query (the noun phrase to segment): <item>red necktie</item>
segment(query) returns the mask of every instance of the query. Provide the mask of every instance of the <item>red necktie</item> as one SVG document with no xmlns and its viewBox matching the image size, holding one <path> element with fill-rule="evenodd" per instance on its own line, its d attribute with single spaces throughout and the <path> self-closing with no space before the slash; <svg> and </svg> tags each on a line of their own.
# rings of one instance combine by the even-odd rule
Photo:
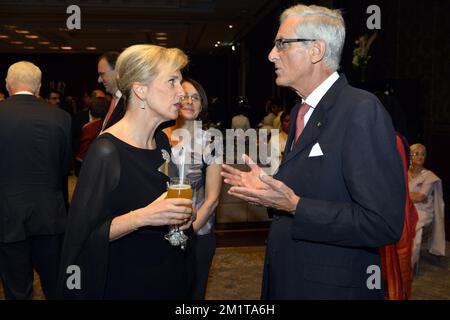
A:
<svg viewBox="0 0 450 320">
<path fill-rule="evenodd" d="M 118 96 L 114 95 L 111 101 L 108 112 L 103 123 L 102 128 L 102 132 L 105 128 L 105 127 L 109 120 L 116 106 L 117 97 Z"/>
<path fill-rule="evenodd" d="M 305 115 L 308 111 L 310 107 L 308 104 L 304 103 L 302 103 L 300 107 L 299 111 L 297 115 L 296 124 L 295 139 L 295 143 L 297 142 L 304 128 L 304 117 Z"/>
</svg>

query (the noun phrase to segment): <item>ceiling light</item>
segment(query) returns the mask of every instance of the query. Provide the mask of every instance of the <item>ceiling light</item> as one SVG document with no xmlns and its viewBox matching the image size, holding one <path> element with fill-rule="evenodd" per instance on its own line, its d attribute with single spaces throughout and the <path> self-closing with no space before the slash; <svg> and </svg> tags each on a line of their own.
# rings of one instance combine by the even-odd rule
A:
<svg viewBox="0 0 450 320">
<path fill-rule="evenodd" d="M 11 44 L 18 44 L 19 45 L 24 43 L 21 41 L 11 41 Z"/>
<path fill-rule="evenodd" d="M 162 46 L 167 46 L 167 43 L 160 43 L 157 45 Z"/>
<path fill-rule="evenodd" d="M 234 45 L 233 44 L 231 48 L 233 52 L 234 51 L 236 50 L 236 49 Z"/>
<path fill-rule="evenodd" d="M 24 46 L 24 49 L 33 50 L 36 48 L 33 46 Z"/>
<path fill-rule="evenodd" d="M 29 34 L 30 32 L 31 31 L 23 30 L 15 30 L 16 33 L 21 34 Z"/>
<path fill-rule="evenodd" d="M 61 49 L 64 50 L 72 50 L 72 47 L 70 46 L 61 46 Z"/>
<path fill-rule="evenodd" d="M 220 46 L 216 43 L 215 46 L 216 47 Z"/>
<path fill-rule="evenodd" d="M 5 39 L 10 37 L 7 35 L 0 35 L 0 39 Z"/>
<path fill-rule="evenodd" d="M 47 45 L 51 43 L 48 41 L 41 41 L 39 42 L 38 43 L 38 44 L 45 45 Z"/>
<path fill-rule="evenodd" d="M 166 40 L 169 38 L 161 36 L 160 37 L 156 37 L 156 40 Z"/>
<path fill-rule="evenodd" d="M 228 29 L 232 29 L 233 27 L 234 26 L 230 24 L 228 27 L 230 28 Z"/>
<path fill-rule="evenodd" d="M 87 45 L 86 50 L 96 50 L 97 48 L 93 46 L 88 46 Z"/>
<path fill-rule="evenodd" d="M 217 41 L 217 44 L 220 45 L 222 43 L 219 41 Z"/>
<path fill-rule="evenodd" d="M 59 50 L 59 47 L 57 46 L 52 46 L 50 47 L 49 48 L 49 49 L 54 50 Z"/>
<path fill-rule="evenodd" d="M 167 36 L 167 33 L 163 32 L 158 32 L 154 34 L 157 36 Z"/>
<path fill-rule="evenodd" d="M 36 39 L 40 37 L 37 35 L 25 35 L 25 37 L 31 39 Z"/>
</svg>

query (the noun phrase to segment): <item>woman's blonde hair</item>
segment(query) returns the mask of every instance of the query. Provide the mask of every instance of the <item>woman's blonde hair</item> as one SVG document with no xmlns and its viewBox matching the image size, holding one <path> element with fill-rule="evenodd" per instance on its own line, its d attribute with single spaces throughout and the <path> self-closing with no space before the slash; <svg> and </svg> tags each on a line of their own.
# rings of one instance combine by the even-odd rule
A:
<svg viewBox="0 0 450 320">
<path fill-rule="evenodd" d="M 188 57 L 183 51 L 177 48 L 167 48 L 154 45 L 134 45 L 129 47 L 121 53 L 116 62 L 117 82 L 119 90 L 129 99 L 133 83 L 139 82 L 145 84 L 149 84 L 163 72 L 169 72 L 173 70 L 182 70 L 188 63 Z"/>
</svg>

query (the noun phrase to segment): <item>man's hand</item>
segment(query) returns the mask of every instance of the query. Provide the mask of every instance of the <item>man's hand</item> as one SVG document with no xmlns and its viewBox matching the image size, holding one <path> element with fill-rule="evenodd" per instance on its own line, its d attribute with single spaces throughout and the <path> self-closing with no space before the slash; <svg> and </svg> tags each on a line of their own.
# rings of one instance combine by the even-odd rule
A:
<svg viewBox="0 0 450 320">
<path fill-rule="evenodd" d="M 287 186 L 284 183 L 269 176 L 260 168 L 245 154 L 243 158 L 246 164 L 250 166 L 251 171 L 247 172 L 243 172 L 227 165 L 223 165 L 222 177 L 225 177 L 224 182 L 232 185 L 228 193 L 252 204 L 260 205 L 273 208 L 295 214 L 297 205 L 300 198 Z"/>
<path fill-rule="evenodd" d="M 261 181 L 260 176 L 264 171 L 254 163 L 253 160 L 244 154 L 242 157 L 245 163 L 252 169 L 248 172 L 244 172 L 225 164 L 222 165 L 223 170 L 221 174 L 224 178 L 224 182 L 233 186 L 245 187 L 257 189 L 262 189 L 266 187 L 264 183 Z"/>
</svg>

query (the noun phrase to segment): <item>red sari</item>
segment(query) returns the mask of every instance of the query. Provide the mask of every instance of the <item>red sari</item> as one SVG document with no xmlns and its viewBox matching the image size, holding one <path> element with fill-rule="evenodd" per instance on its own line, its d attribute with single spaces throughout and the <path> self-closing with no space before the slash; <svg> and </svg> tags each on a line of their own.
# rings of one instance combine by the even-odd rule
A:
<svg viewBox="0 0 450 320">
<path fill-rule="evenodd" d="M 415 229 L 418 219 L 418 215 L 416 209 L 409 196 L 408 181 L 408 172 L 407 157 L 404 143 L 398 133 L 396 138 L 397 148 L 400 154 L 403 163 L 406 191 L 405 215 L 402 235 L 400 239 L 397 243 L 379 248 L 382 262 L 382 272 L 385 290 L 385 300 L 407 300 L 411 298 L 412 280 L 412 268 L 411 264 L 412 248 L 415 235 Z"/>
</svg>

